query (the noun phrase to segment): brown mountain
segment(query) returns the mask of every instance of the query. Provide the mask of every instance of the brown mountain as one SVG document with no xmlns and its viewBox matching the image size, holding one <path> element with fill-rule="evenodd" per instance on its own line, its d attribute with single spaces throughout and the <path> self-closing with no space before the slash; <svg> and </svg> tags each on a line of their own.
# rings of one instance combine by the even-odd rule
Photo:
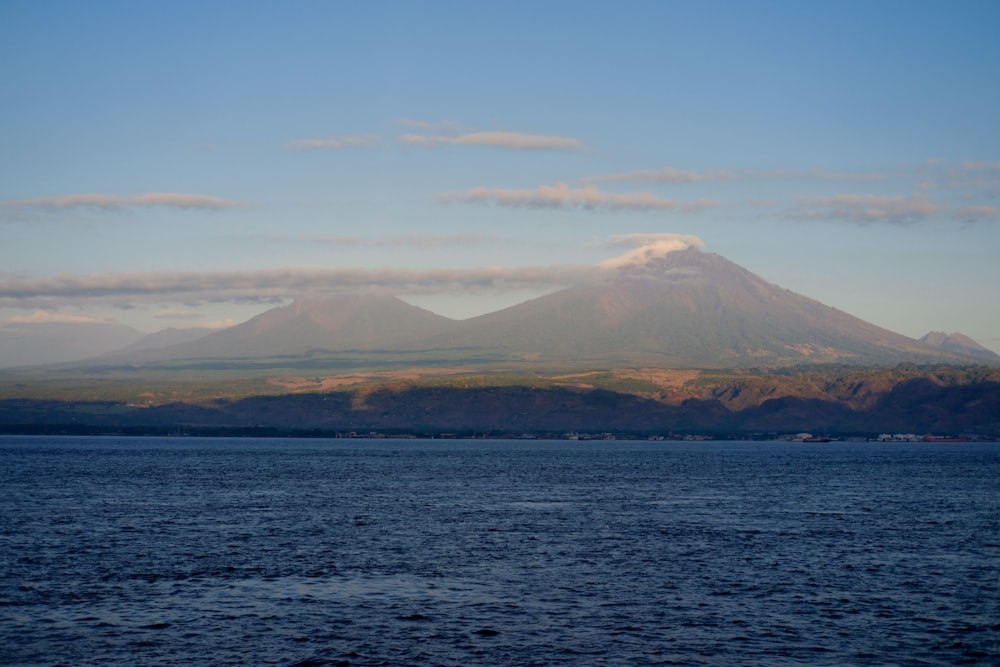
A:
<svg viewBox="0 0 1000 667">
<path fill-rule="evenodd" d="M 919 339 L 922 343 L 936 348 L 970 356 L 979 357 L 985 361 L 1000 362 L 1000 355 L 984 347 L 969 337 L 957 332 L 949 334 L 942 332 L 930 332 Z"/>
<path fill-rule="evenodd" d="M 132 344 L 143 337 L 143 333 L 133 328 L 119 324 L 91 322 L 42 322 L 38 323 L 9 323 L 0 325 L 0 368 L 9 368 L 77 361 L 108 353 Z"/>
<path fill-rule="evenodd" d="M 890 364 L 902 362 L 968 363 L 985 359 L 929 345 L 892 332 L 772 284 L 719 256 L 688 248 L 642 265 L 594 272 L 593 280 L 493 313 L 461 322 L 445 318 L 387 296 L 361 295 L 299 301 L 266 312 L 242 324 L 195 341 L 145 353 L 139 360 L 166 362 L 185 359 L 273 360 L 307 366 L 324 357 L 342 366 L 349 358 L 362 359 L 366 367 L 403 363 L 432 365 L 513 362 L 561 367 L 574 366 L 607 367 L 725 368 L 792 365 L 806 363 Z"/>
<path fill-rule="evenodd" d="M 181 328 L 169 327 L 156 332 L 146 335 L 134 343 L 121 350 L 116 350 L 116 354 L 125 353 L 139 352 L 167 347 L 189 342 L 202 338 L 214 332 L 214 329 L 202 327 Z"/>
<path fill-rule="evenodd" d="M 186 343 L 149 351 L 141 356 L 146 361 L 213 358 L 224 359 L 243 359 L 306 355 L 320 351 L 325 352 L 394 349 L 399 346 L 399 341 L 414 336 L 427 336 L 454 321 L 388 296 L 358 295 L 303 300 L 269 310 L 243 323 Z"/>
<path fill-rule="evenodd" d="M 651 263 L 616 270 L 602 280 L 577 286 L 461 323 L 448 340 L 446 345 L 504 350 L 512 356 L 541 361 L 611 365 L 677 367 L 730 367 L 808 363 L 886 364 L 902 361 L 970 361 L 951 351 L 933 348 L 767 282 L 724 258 L 693 249 L 673 252 Z"/>
</svg>

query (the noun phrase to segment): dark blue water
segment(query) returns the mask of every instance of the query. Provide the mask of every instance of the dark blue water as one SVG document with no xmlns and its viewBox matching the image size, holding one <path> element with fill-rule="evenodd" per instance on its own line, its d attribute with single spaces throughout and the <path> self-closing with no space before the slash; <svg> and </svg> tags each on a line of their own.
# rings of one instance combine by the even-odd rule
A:
<svg viewBox="0 0 1000 667">
<path fill-rule="evenodd" d="M 0 663 L 7 665 L 570 665 L 708 664 L 835 665 L 1000 664 L 1000 444 L 880 444 L 408 441 L 19 438 L 0 438 Z"/>
</svg>

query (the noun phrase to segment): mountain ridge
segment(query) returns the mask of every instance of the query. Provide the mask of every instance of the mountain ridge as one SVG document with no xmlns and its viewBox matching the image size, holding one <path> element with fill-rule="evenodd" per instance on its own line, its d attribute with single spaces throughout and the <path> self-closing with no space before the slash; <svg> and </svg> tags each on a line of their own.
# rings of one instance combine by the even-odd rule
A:
<svg viewBox="0 0 1000 667">
<path fill-rule="evenodd" d="M 981 358 L 990 361 L 1000 361 L 1000 355 L 979 344 L 971 338 L 959 332 L 948 334 L 938 331 L 932 331 L 918 339 L 922 343 L 933 347 Z"/>
<path fill-rule="evenodd" d="M 809 364 L 889 365 L 899 363 L 1000 363 L 974 341 L 931 344 L 903 336 L 771 283 L 718 255 L 691 248 L 671 252 L 642 263 L 611 269 L 595 269 L 591 278 L 544 296 L 466 320 L 453 320 L 386 295 L 356 294 L 302 299 L 264 312 L 238 325 L 174 345 L 108 355 L 92 363 L 141 369 L 185 365 L 192 368 L 235 367 L 316 369 L 475 365 L 551 368 L 617 367 L 703 368 L 782 367 Z"/>
</svg>

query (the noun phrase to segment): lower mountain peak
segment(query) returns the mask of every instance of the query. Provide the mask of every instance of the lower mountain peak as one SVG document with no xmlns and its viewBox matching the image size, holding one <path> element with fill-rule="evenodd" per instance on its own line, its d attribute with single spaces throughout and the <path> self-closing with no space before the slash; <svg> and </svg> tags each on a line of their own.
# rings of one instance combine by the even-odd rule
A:
<svg viewBox="0 0 1000 667">
<path fill-rule="evenodd" d="M 1000 355 L 985 347 L 966 335 L 956 332 L 949 334 L 937 331 L 932 331 L 920 338 L 920 342 L 932 347 L 951 352 L 968 355 L 994 361 L 1000 360 Z"/>
</svg>

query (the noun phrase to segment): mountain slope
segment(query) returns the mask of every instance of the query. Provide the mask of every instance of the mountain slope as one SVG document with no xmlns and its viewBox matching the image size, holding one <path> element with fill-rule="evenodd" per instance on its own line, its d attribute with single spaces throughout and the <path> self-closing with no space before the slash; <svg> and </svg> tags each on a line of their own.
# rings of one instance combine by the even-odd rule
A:
<svg viewBox="0 0 1000 667">
<path fill-rule="evenodd" d="M 919 339 L 921 343 L 940 349 L 981 358 L 985 361 L 1000 361 L 1000 355 L 984 347 L 969 337 L 957 332 L 950 334 L 942 332 L 930 332 Z"/>
<path fill-rule="evenodd" d="M 396 346 L 401 338 L 429 335 L 454 321 L 388 296 L 359 295 L 297 301 L 292 304 L 271 309 L 239 325 L 210 334 L 197 340 L 152 351 L 141 356 L 146 361 L 174 359 L 219 358 L 261 358 L 314 353 L 318 351 L 375 350 L 387 345 Z"/>
<path fill-rule="evenodd" d="M 580 285 L 465 322 L 448 340 L 449 346 L 499 348 L 527 359 L 632 365 L 720 367 L 814 362 L 887 363 L 902 361 L 958 361 L 962 356 L 935 349 L 769 283 L 719 256 L 692 249 L 670 253 L 649 263 L 617 270 L 603 281 Z"/>
<path fill-rule="evenodd" d="M 79 361 L 112 352 L 132 344 L 145 336 L 142 332 L 124 325 L 107 323 L 45 322 L 41 323 L 10 323 L 0 326 L 0 368 L 6 368 Z"/>
<path fill-rule="evenodd" d="M 147 350 L 159 349 L 193 341 L 204 337 L 214 332 L 214 329 L 201 327 L 181 328 L 171 327 L 149 334 L 124 348 L 116 351 L 116 354 L 139 352 Z"/>
<path fill-rule="evenodd" d="M 493 313 L 462 321 L 448 319 L 389 296 L 357 295 L 300 301 L 270 310 L 246 322 L 187 343 L 115 357 L 114 362 L 139 366 L 190 360 L 232 360 L 237 366 L 255 360 L 256 368 L 296 368 L 305 373 L 320 369 L 361 367 L 523 364 L 554 367 L 589 367 L 730 368 L 827 363 L 882 365 L 901 363 L 992 363 L 989 358 L 926 344 L 892 332 L 772 284 L 720 256 L 693 249 L 672 252 L 639 265 L 596 271 L 590 281 Z"/>
</svg>

